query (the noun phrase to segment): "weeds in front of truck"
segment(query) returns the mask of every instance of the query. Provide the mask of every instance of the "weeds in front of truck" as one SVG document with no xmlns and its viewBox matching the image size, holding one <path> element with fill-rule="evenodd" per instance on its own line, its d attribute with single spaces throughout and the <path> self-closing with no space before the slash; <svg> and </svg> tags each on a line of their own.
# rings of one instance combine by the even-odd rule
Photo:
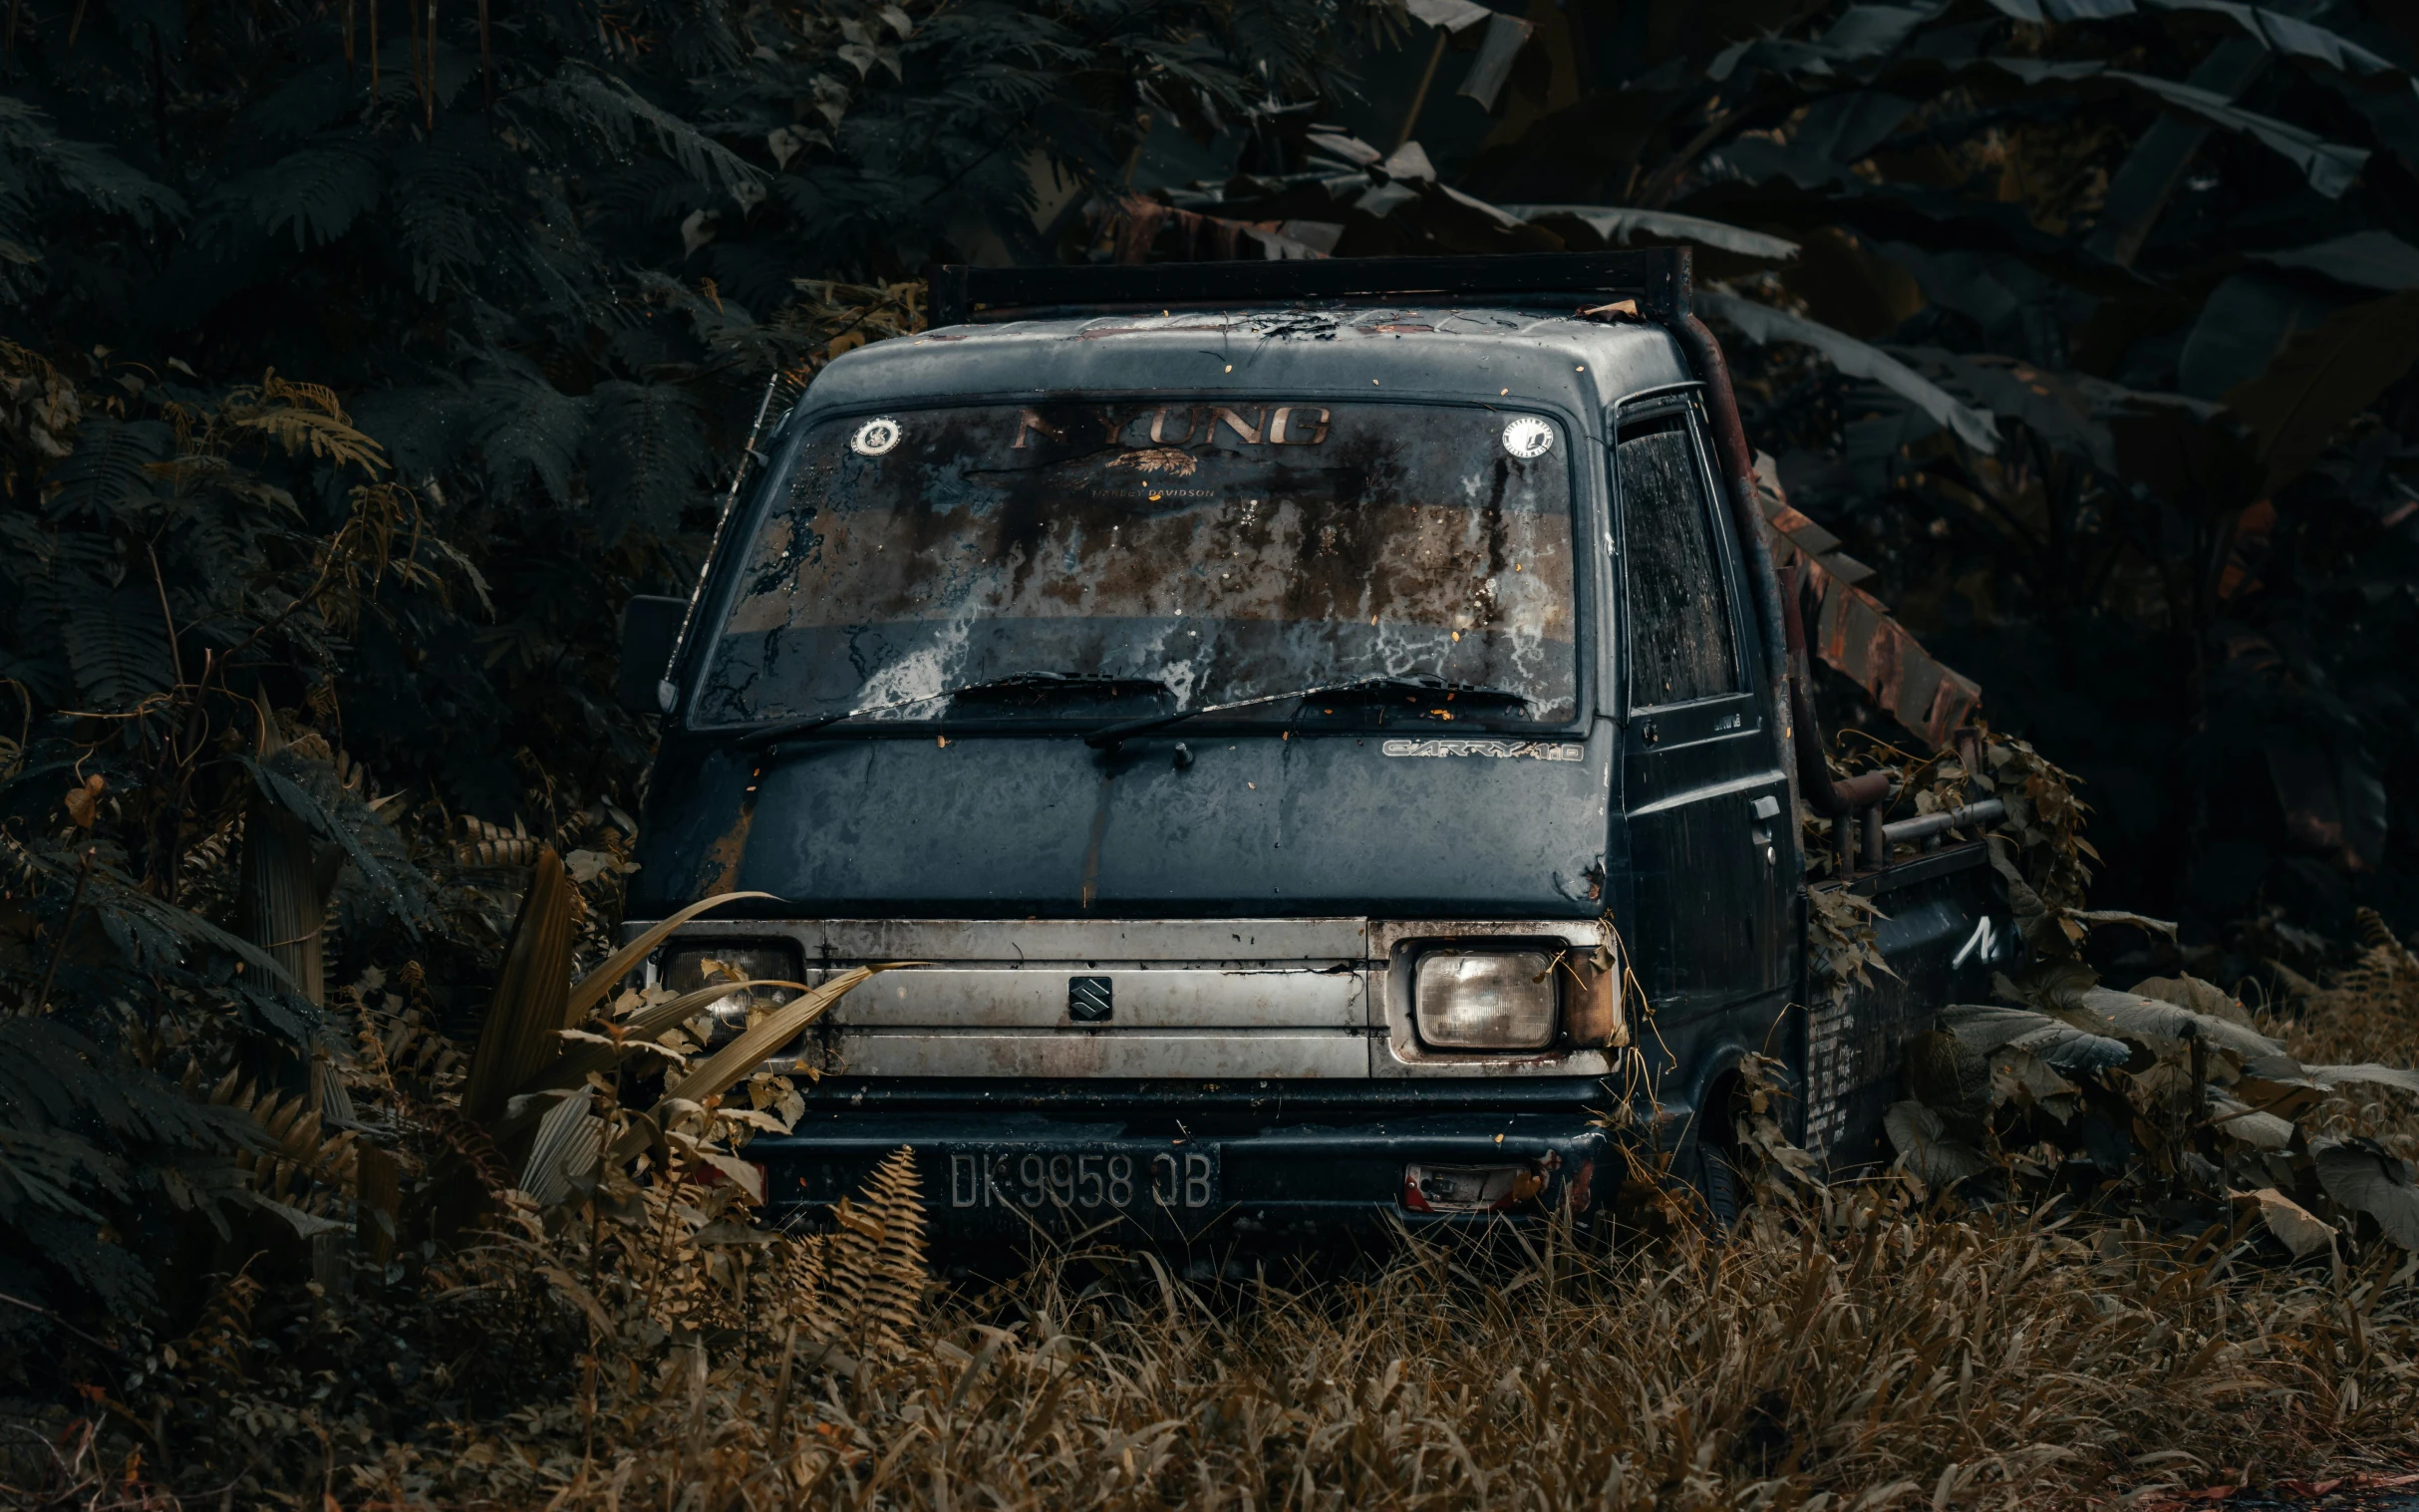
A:
<svg viewBox="0 0 2419 1512">
<path fill-rule="evenodd" d="M 1774 1127 L 1772 1086 L 1753 1075 L 1736 1147 L 1763 1200 L 1715 1247 L 1667 1181 L 1604 1182 L 1618 1221 L 1608 1249 L 1551 1224 L 1492 1247 L 1405 1236 L 1400 1261 L 1371 1278 L 1307 1285 L 1279 1270 L 1240 1273 L 1230 1291 L 1176 1274 L 1182 1258 L 1061 1255 L 1005 1288 L 931 1293 L 913 1165 L 895 1158 L 817 1234 L 760 1228 L 742 1141 L 757 1109 L 671 1097 L 638 1114 L 600 1073 L 575 1116 L 599 1120 L 599 1148 L 646 1128 L 645 1150 L 554 1183 L 535 1151 L 516 1176 L 478 1150 L 456 1080 L 390 1074 L 385 1045 L 346 1072 L 354 1107 L 403 1133 L 395 1206 L 409 1237 L 467 1173 L 493 1211 L 443 1251 L 408 1251 L 427 1283 L 398 1289 L 351 1268 L 305 1315 L 272 1315 L 258 1285 L 233 1275 L 192 1334 L 163 1349 L 124 1389 L 130 1420 L 156 1425 L 158 1462 L 283 1488 L 299 1464 L 340 1500 L 535 1502 L 598 1508 L 661 1498 L 858 1500 L 894 1488 L 1029 1507 L 1237 1487 L 1274 1500 L 1299 1485 L 1355 1484 L 1370 1497 L 1633 1507 L 1868 1497 L 2023 1505 L 2217 1475 L 2224 1465 L 2341 1463 L 2410 1446 L 2419 1324 L 2389 1214 L 2299 1218 L 2257 1192 L 2205 1229 L 2178 1232 L 2117 1212 L 1993 1202 L 1965 1215 L 1905 1178 L 1834 1188 L 1806 1181 Z M 2309 1065 L 2353 1054 L 2419 1059 L 2419 957 L 2371 923 L 2360 962 L 2332 988 L 2290 983 L 2295 1013 L 2235 1028 L 2274 1039 Z M 2345 1080 L 2303 1115 L 2303 1135 L 2419 1146 L 2413 1101 L 2390 1084 Z M 582 1033 L 602 1039 L 658 1006 L 637 994 L 592 1004 Z M 2155 1168 L 2111 1195 L 2146 1214 L 2172 1198 Z M 458 1066 L 461 1055 L 422 1029 L 396 1059 Z M 387 1430 L 396 1413 L 447 1424 L 413 1439 Z M 2234 1119 L 2217 1107 L 2187 1138 L 2217 1137 Z M 2332 1229 L 2298 1266 L 2289 1257 L 2315 1226 Z"/>
<path fill-rule="evenodd" d="M 326 1465 L 339 1503 L 628 1505 L 980 1500 L 1011 1507 L 1276 1503 L 1306 1484 L 1408 1507 L 1520 1500 L 1542 1506 L 1925 1505 L 2034 1506 L 2321 1466 L 2353 1469 L 2411 1449 L 2419 1329 L 2400 1248 L 2357 1239 L 2296 1266 L 2261 1230 L 2173 1233 L 2124 1215 L 1936 1209 L 1898 1182 L 1811 1189 L 1755 1207 L 1718 1247 L 1681 1226 L 1600 1250 L 1549 1228 L 1493 1248 L 1412 1237 L 1396 1265 L 1359 1280 L 1248 1270 L 1221 1284 L 1187 1276 L 1183 1259 L 1059 1256 L 1010 1284 L 932 1293 L 918 1262 L 921 1198 L 895 1163 L 824 1239 L 756 1229 L 736 1183 L 693 1181 L 678 1149 L 660 1183 L 602 1183 L 550 1207 L 510 1198 L 505 1222 L 444 1264 L 450 1288 L 331 1296 L 271 1357 L 247 1353 L 261 1302 L 240 1280 L 131 1408 L 165 1411 L 181 1463 L 223 1463 L 318 1495 Z M 2312 1061 L 2348 1039 L 2381 1058 L 2419 1058 L 2419 970 L 2395 941 L 2275 1029 Z M 2361 1102 L 2337 1093 L 2326 1111 L 2398 1144 L 2419 1136 L 2410 1099 Z M 389 1412 L 445 1424 L 413 1438 L 383 1430 Z"/>
</svg>

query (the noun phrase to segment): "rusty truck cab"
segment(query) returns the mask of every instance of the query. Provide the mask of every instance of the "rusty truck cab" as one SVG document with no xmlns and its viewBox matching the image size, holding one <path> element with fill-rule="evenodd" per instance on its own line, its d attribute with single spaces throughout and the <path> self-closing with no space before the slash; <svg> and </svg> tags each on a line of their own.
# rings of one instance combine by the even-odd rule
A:
<svg viewBox="0 0 2419 1512">
<path fill-rule="evenodd" d="M 630 904 L 638 923 L 719 891 L 769 893 L 683 927 L 653 969 L 684 988 L 713 960 L 807 984 L 859 964 L 909 961 L 846 996 L 781 1058 L 807 1095 L 793 1131 L 751 1142 L 776 1203 L 830 1203 L 897 1146 L 915 1147 L 932 1216 L 954 1230 L 1077 1222 L 1210 1237 L 1393 1215 L 1413 1223 L 1597 1206 L 1615 1128 L 1669 1142 L 1750 1049 L 1804 1073 L 1802 867 L 1775 578 L 1724 458 L 1736 418 L 1713 340 L 1688 315 L 1685 251 L 1542 257 L 941 272 L 932 329 L 835 360 L 761 446 L 764 462 L 731 511 L 660 688 L 664 721 Z M 1975 909 L 1952 899 L 1918 944 L 1954 946 Z"/>
</svg>

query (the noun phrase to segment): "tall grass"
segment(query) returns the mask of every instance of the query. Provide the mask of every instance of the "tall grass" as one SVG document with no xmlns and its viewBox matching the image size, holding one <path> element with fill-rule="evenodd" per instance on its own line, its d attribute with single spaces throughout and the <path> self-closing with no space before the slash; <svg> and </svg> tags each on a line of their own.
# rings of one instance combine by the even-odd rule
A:
<svg viewBox="0 0 2419 1512">
<path fill-rule="evenodd" d="M 926 1277 L 912 1163 L 895 1158 L 824 1235 L 756 1228 L 737 1182 L 714 1180 L 673 1141 L 662 1167 L 546 1207 L 522 1193 L 414 1289 L 276 1302 L 238 1276 L 207 1323 L 145 1379 L 108 1389 L 98 1448 L 80 1418 L 52 1418 L 53 1459 L 21 1431 L 10 1482 L 30 1504 L 143 1504 L 592 1509 L 862 1508 L 1940 1508 L 2076 1506 L 2170 1489 L 2419 1465 L 2419 1259 L 2375 1238 L 2292 1262 L 2247 1205 L 2232 1225 L 2172 1232 L 2154 1205 L 2127 1214 L 1919 1202 L 1912 1182 L 1773 1188 L 1728 1235 L 1706 1236 L 1670 1201 L 1628 1210 L 1610 1235 L 1541 1228 L 1450 1238 L 1402 1235 L 1389 1255 L 1357 1263 L 1224 1255 L 1217 1280 L 1186 1280 L 1183 1261 L 1143 1252 L 1058 1253 L 992 1283 Z M 2341 984 L 2262 1022 L 2309 1059 L 2419 1060 L 2419 962 L 2374 944 Z M 2317 1120 L 2419 1156 L 2411 1095 L 2364 1086 L 2336 1093 Z"/>
</svg>

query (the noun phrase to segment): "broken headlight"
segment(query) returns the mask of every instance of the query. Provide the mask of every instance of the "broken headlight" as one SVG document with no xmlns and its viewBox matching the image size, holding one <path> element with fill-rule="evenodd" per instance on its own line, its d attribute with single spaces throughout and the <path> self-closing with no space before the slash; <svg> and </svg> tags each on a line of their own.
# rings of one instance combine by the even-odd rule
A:
<svg viewBox="0 0 2419 1512">
<path fill-rule="evenodd" d="M 1553 1042 L 1557 1029 L 1557 991 L 1552 954 L 1541 950 L 1470 953 L 1434 951 L 1417 960 L 1413 983 L 1413 1009 L 1419 1040 L 1439 1049 L 1505 1051 L 1544 1049 Z"/>
<path fill-rule="evenodd" d="M 663 953 L 658 981 L 676 994 L 688 994 L 720 982 L 734 983 L 735 991 L 701 1011 L 713 1019 L 708 1041 L 719 1045 L 746 1030 L 752 1013 L 761 1013 L 797 997 L 793 989 L 759 986 L 743 991 L 736 984 L 749 981 L 799 981 L 802 959 L 796 946 L 778 942 L 713 942 L 690 945 L 675 943 Z"/>
</svg>

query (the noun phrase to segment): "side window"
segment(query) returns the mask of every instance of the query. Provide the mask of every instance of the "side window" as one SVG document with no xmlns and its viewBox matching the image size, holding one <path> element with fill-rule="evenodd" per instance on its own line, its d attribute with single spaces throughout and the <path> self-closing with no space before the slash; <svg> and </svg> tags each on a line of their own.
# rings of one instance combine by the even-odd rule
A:
<svg viewBox="0 0 2419 1512">
<path fill-rule="evenodd" d="M 1628 583 L 1632 707 L 1645 708 L 1686 703 L 1742 691 L 1724 567 L 1713 538 L 1714 522 L 1695 447 L 1682 415 L 1668 414 L 1619 426 L 1616 457 L 1622 548 Z"/>
</svg>

